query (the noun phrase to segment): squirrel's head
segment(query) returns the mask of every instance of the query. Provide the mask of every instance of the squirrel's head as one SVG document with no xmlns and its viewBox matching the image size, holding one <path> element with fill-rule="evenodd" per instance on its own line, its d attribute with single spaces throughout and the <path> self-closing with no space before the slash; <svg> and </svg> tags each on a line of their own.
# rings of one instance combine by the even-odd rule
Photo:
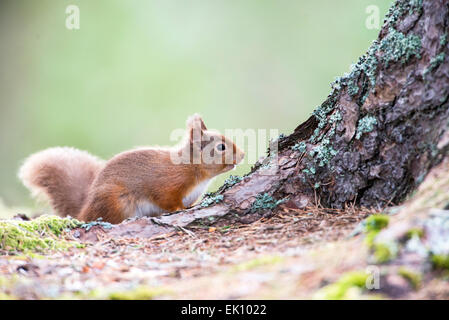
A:
<svg viewBox="0 0 449 320">
<path fill-rule="evenodd" d="M 208 175 L 212 177 L 230 170 L 232 169 L 243 160 L 245 153 L 229 139 L 219 133 L 208 130 L 199 114 L 194 114 L 187 119 L 187 143 L 190 156 L 190 163 L 199 164 L 202 170 Z"/>
</svg>

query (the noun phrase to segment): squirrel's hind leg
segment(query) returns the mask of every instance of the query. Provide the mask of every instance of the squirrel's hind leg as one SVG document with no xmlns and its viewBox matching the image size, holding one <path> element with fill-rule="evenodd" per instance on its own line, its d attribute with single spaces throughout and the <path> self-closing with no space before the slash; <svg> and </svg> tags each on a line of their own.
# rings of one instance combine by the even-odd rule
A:
<svg viewBox="0 0 449 320">
<path fill-rule="evenodd" d="M 121 222 L 130 216 L 128 213 L 135 207 L 135 201 L 129 198 L 129 195 L 122 192 L 121 187 L 117 186 L 107 186 L 100 189 L 92 190 L 78 218 L 83 221 L 94 221 L 100 218 L 106 222 L 117 224 Z"/>
</svg>

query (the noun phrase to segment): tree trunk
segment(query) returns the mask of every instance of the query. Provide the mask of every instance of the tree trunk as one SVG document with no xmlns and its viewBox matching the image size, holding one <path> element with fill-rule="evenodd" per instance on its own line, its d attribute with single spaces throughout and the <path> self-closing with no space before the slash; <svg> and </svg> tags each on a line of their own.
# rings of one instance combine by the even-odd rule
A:
<svg viewBox="0 0 449 320">
<path fill-rule="evenodd" d="M 135 236 L 149 236 L 197 223 L 208 225 L 219 221 L 223 224 L 254 221 L 265 215 L 269 215 L 279 203 L 295 209 L 318 204 L 328 207 L 340 208 L 350 204 L 377 208 L 399 203 L 420 184 L 427 172 L 444 158 L 449 149 L 449 59 L 449 2 L 445 0 L 398 0 L 391 7 L 379 35 L 367 52 L 352 68 L 351 72 L 333 82 L 331 93 L 323 104 L 317 108 L 309 119 L 297 127 L 290 136 L 282 136 L 271 144 L 267 158 L 256 165 L 249 174 L 242 178 L 232 177 L 214 194 L 207 195 L 202 203 L 190 209 L 156 218 L 145 218 L 124 222 L 122 228 L 112 228 L 109 232 L 121 235 L 131 233 Z"/>
</svg>

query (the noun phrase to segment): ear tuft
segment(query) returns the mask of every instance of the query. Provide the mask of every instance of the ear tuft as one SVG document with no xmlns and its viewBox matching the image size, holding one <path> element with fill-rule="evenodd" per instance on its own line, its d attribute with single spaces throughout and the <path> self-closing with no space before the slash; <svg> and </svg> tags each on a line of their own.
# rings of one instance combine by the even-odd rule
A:
<svg viewBox="0 0 449 320">
<path fill-rule="evenodd" d="M 188 129 L 198 129 L 202 131 L 207 130 L 207 129 L 200 115 L 196 113 L 189 117 L 188 118 L 186 123 Z"/>
</svg>

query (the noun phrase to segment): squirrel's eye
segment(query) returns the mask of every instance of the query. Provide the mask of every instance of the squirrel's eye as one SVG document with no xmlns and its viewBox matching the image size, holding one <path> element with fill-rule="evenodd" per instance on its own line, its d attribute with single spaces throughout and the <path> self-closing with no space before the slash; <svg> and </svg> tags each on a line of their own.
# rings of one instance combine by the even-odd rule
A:
<svg viewBox="0 0 449 320">
<path fill-rule="evenodd" d="M 218 144 L 220 145 L 216 145 L 218 146 L 216 147 L 218 151 L 224 151 L 226 148 L 225 144 Z"/>
</svg>

